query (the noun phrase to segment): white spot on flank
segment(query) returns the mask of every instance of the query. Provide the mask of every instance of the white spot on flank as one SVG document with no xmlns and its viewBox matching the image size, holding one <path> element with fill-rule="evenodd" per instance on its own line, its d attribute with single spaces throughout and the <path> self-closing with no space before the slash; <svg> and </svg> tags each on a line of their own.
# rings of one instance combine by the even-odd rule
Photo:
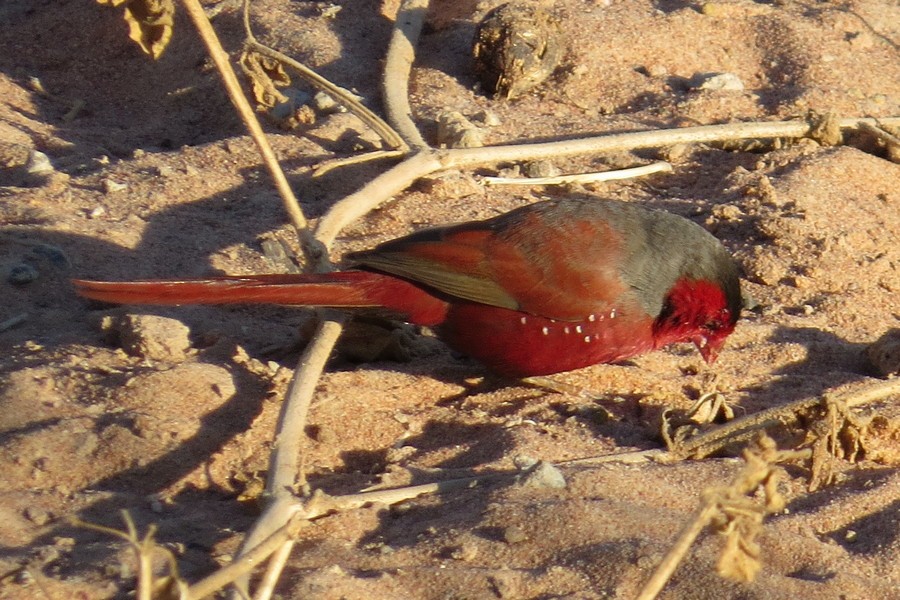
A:
<svg viewBox="0 0 900 600">
<path fill-rule="evenodd" d="M 547 335 L 549 334 L 549 330 L 547 327 L 543 327 L 542 330 L 542 334 L 546 336 Z"/>
<path fill-rule="evenodd" d="M 567 325 L 565 328 L 564 326 L 564 332 L 565 334 L 569 334 L 570 333 L 570 329 Z"/>
<path fill-rule="evenodd" d="M 584 340 L 585 343 L 589 343 L 591 341 L 591 337 L 590 336 L 586 336 L 585 335 Z"/>
<path fill-rule="evenodd" d="M 575 327 L 575 331 L 578 333 L 582 333 L 582 327 L 579 325 Z"/>
<path fill-rule="evenodd" d="M 615 318 L 616 316 L 616 310 L 615 308 L 610 311 L 610 318 Z"/>
<path fill-rule="evenodd" d="M 525 325 L 527 321 L 527 318 L 524 316 L 523 315 L 520 319 L 520 323 L 523 325 Z"/>
<path fill-rule="evenodd" d="M 590 322 L 594 322 L 596 320 L 596 316 L 595 314 L 591 314 L 587 317 Z"/>
</svg>

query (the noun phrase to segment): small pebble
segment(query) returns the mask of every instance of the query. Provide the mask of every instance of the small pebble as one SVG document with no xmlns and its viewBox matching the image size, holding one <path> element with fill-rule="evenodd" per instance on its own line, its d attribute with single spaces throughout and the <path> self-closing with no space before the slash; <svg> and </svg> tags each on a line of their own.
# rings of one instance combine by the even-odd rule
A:
<svg viewBox="0 0 900 600">
<path fill-rule="evenodd" d="M 522 487 L 537 488 L 564 489 L 567 485 L 564 477 L 561 471 L 554 465 L 545 461 L 541 461 L 519 481 Z"/>
<path fill-rule="evenodd" d="M 520 527 L 516 525 L 510 525 L 503 530 L 503 538 L 506 543 L 511 545 L 526 541 L 528 537 L 524 530 Z"/>
<path fill-rule="evenodd" d="M 25 509 L 24 513 L 27 519 L 38 526 L 42 526 L 46 524 L 50 521 L 50 514 L 46 511 L 35 506 L 30 506 Z"/>
<path fill-rule="evenodd" d="M 131 355 L 146 359 L 170 362 L 181 362 L 186 358 L 186 354 L 191 346 L 189 335 L 190 331 L 188 327 L 176 319 L 154 315 L 126 315 L 115 321 L 112 325 L 118 332 L 122 348 Z"/>
<path fill-rule="evenodd" d="M 328 114 L 340 112 L 346 112 L 346 108 L 340 104 L 331 96 L 325 92 L 319 91 L 313 97 L 312 104 L 316 111 L 323 114 Z"/>
<path fill-rule="evenodd" d="M 550 160 L 535 160 L 526 164 L 524 171 L 527 177 L 534 178 L 554 177 L 559 175 L 561 173 Z"/>
<path fill-rule="evenodd" d="M 732 73 L 698 73 L 691 78 L 690 85 L 692 88 L 701 90 L 718 91 L 743 91 L 745 88 L 744 84 L 738 76 Z"/>
<path fill-rule="evenodd" d="M 875 372 L 882 376 L 886 377 L 896 375 L 900 375 L 900 328 L 895 328 L 887 332 L 876 341 L 867 347 L 865 351 L 866 356 Z"/>
<path fill-rule="evenodd" d="M 48 156 L 42 152 L 33 149 L 26 165 L 27 172 L 32 175 L 47 175 L 54 172 L 54 168 L 52 165 Z"/>
<path fill-rule="evenodd" d="M 16 285 L 22 285 L 30 283 L 36 280 L 39 276 L 37 269 L 25 263 L 21 263 L 11 268 L 7 277 L 7 282 Z"/>
<path fill-rule="evenodd" d="M 484 110 L 477 113 L 473 116 L 473 120 L 481 124 L 486 127 L 494 127 L 499 126 L 502 122 L 498 115 L 492 111 L 488 110 Z"/>
<path fill-rule="evenodd" d="M 125 190 L 128 186 L 125 184 L 117 182 L 108 178 L 103 180 L 103 188 L 106 193 L 114 193 L 119 192 Z"/>
<path fill-rule="evenodd" d="M 475 125 L 460 113 L 456 111 L 443 111 L 437 117 L 437 142 L 439 146 L 450 148 L 469 148 L 482 147 L 484 143 L 481 132 Z"/>
<path fill-rule="evenodd" d="M 663 77 L 668 75 L 669 71 L 665 66 L 658 64 L 651 64 L 646 69 L 648 75 L 652 77 Z"/>
</svg>

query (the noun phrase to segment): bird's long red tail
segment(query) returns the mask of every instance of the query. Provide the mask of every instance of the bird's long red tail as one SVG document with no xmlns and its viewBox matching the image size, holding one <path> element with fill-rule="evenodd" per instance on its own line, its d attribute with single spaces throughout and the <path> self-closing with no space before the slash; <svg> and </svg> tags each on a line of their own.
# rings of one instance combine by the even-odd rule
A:
<svg viewBox="0 0 900 600">
<path fill-rule="evenodd" d="M 72 280 L 79 295 L 92 299 L 111 303 L 167 305 L 256 303 L 308 306 L 345 307 L 382 307 L 400 313 L 406 320 L 422 325 L 436 325 L 444 320 L 448 307 L 447 302 L 404 280 L 374 272 L 358 271 L 348 271 L 323 274 L 284 274 L 215 277 L 202 279 L 156 280 L 117 282 Z"/>
</svg>

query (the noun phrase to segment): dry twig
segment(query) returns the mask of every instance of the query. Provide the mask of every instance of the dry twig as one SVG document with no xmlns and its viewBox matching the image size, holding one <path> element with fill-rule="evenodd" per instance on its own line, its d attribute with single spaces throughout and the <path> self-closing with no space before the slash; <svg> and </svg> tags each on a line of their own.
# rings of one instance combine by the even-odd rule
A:
<svg viewBox="0 0 900 600">
<path fill-rule="evenodd" d="M 775 466 L 780 463 L 804 458 L 809 455 L 809 451 L 779 451 L 772 439 L 764 435 L 744 451 L 745 466 L 728 487 L 706 489 L 702 494 L 703 502 L 687 525 L 683 528 L 676 541 L 639 594 L 638 600 L 651 600 L 657 596 L 686 555 L 690 547 L 705 527 L 710 524 L 716 524 L 718 530 L 727 536 L 725 548 L 719 562 L 719 574 L 740 581 L 751 581 L 759 568 L 759 549 L 755 540 L 765 516 L 784 509 L 784 499 L 777 490 L 779 471 Z M 759 488 L 763 489 L 765 502 L 761 504 L 747 498 Z"/>
</svg>

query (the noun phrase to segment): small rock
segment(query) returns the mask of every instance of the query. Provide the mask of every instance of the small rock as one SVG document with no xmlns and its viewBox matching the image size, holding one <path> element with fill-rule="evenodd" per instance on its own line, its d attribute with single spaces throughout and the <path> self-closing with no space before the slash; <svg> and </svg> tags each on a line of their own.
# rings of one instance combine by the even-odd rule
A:
<svg viewBox="0 0 900 600">
<path fill-rule="evenodd" d="M 120 183 L 108 178 L 103 180 L 103 188 L 106 193 L 114 193 L 122 191 L 128 188 L 127 184 Z"/>
<path fill-rule="evenodd" d="M 469 562 L 475 559 L 478 554 L 478 549 L 474 544 L 465 543 L 453 549 L 450 554 L 453 559 Z"/>
<path fill-rule="evenodd" d="M 437 142 L 439 146 L 450 148 L 469 148 L 482 147 L 484 143 L 481 132 L 478 127 L 457 111 L 442 111 L 437 117 Z"/>
<path fill-rule="evenodd" d="M 519 481 L 522 487 L 535 488 L 563 489 L 566 488 L 567 484 L 561 471 L 553 464 L 545 461 L 541 461 Z"/>
<path fill-rule="evenodd" d="M 749 274 L 752 280 L 764 285 L 770 286 L 778 284 L 785 276 L 787 272 L 786 267 L 775 258 L 767 254 L 762 254 L 755 259 L 749 267 Z"/>
<path fill-rule="evenodd" d="M 671 162 L 677 162 L 689 156 L 692 150 L 691 146 L 688 144 L 677 144 L 664 149 L 661 154 L 666 161 Z"/>
<path fill-rule="evenodd" d="M 50 521 L 51 517 L 49 513 L 43 509 L 35 506 L 30 506 L 25 509 L 24 514 L 27 519 L 38 526 L 42 526 L 46 524 Z"/>
<path fill-rule="evenodd" d="M 417 187 L 437 197 L 446 198 L 462 198 L 470 196 L 484 194 L 484 188 L 476 182 L 470 174 L 457 171 L 450 171 L 424 177 L 419 180 Z"/>
<path fill-rule="evenodd" d="M 494 127 L 499 126 L 502 122 L 498 115 L 492 111 L 488 110 L 484 110 L 477 113 L 473 116 L 473 120 L 481 124 L 486 127 Z"/>
<path fill-rule="evenodd" d="M 701 90 L 716 91 L 743 91 L 745 87 L 741 79 L 736 75 L 732 73 L 704 73 L 694 75 L 689 83 L 692 88 Z"/>
<path fill-rule="evenodd" d="M 24 285 L 35 281 L 39 276 L 39 272 L 33 266 L 23 263 L 22 263 L 12 266 L 7 277 L 7 281 L 11 284 L 18 285 Z"/>
<path fill-rule="evenodd" d="M 900 375 L 900 328 L 896 328 L 887 332 L 876 341 L 866 348 L 865 353 L 872 366 L 876 372 L 885 377 L 897 375 Z"/>
<path fill-rule="evenodd" d="M 330 95 L 322 91 L 318 91 L 313 97 L 312 104 L 316 111 L 323 114 L 328 114 L 340 112 L 346 112 L 346 108 L 340 104 Z"/>
<path fill-rule="evenodd" d="M 176 319 L 153 315 L 126 315 L 115 322 L 122 348 L 130 354 L 141 358 L 171 362 L 181 362 L 186 358 L 186 354 L 191 346 L 189 338 L 190 331 L 188 327 Z"/>
<path fill-rule="evenodd" d="M 163 503 L 159 497 L 153 495 L 148 497 L 149 507 L 153 513 L 160 514 L 164 511 L 164 507 Z"/>
<path fill-rule="evenodd" d="M 559 175 L 560 173 L 559 169 L 555 167 L 551 161 L 547 160 L 535 160 L 526 164 L 524 170 L 527 177 L 534 178 L 554 177 Z"/>
<path fill-rule="evenodd" d="M 669 71 L 665 66 L 658 64 L 652 64 L 647 67 L 646 71 L 649 76 L 658 78 L 668 75 Z"/>
<path fill-rule="evenodd" d="M 28 174 L 33 175 L 47 175 L 53 173 L 55 169 L 52 165 L 48 156 L 42 152 L 33 149 L 29 157 L 26 167 Z"/>
<path fill-rule="evenodd" d="M 739 222 L 744 216 L 743 211 L 737 206 L 733 204 L 721 204 L 713 207 L 712 212 L 713 216 L 720 220 L 731 222 Z"/>
<path fill-rule="evenodd" d="M 175 169 L 167 165 L 163 165 L 156 168 L 158 177 L 169 178 L 174 176 L 176 172 Z"/>
<path fill-rule="evenodd" d="M 506 543 L 511 545 L 526 541 L 528 537 L 525 531 L 520 527 L 516 525 L 510 525 L 503 530 L 503 538 Z"/>
</svg>

